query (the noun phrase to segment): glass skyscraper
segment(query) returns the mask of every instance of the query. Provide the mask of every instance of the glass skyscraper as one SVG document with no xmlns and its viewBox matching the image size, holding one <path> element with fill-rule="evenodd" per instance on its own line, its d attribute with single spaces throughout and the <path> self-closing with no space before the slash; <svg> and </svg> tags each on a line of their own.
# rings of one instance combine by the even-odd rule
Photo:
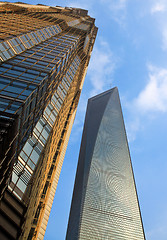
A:
<svg viewBox="0 0 167 240">
<path fill-rule="evenodd" d="M 97 32 L 97 29 L 94 24 L 95 19 L 91 18 L 86 10 L 74 8 L 51 7 L 42 5 L 31 5 L 20 3 L 10 3 L 0 2 L 0 114 L 0 197 L 1 201 L 0 208 L 0 217 L 1 221 L 0 230 L 0 239 L 43 239 L 63 161 L 69 137 L 76 111 L 87 68 Z"/>
<path fill-rule="evenodd" d="M 69 219 L 66 240 L 116 240 L 143 240 L 145 239 L 141 216 L 139 206 L 131 162 L 126 134 L 119 97 L 117 87 L 89 99 L 87 109 L 83 133 L 78 164 Z"/>
</svg>

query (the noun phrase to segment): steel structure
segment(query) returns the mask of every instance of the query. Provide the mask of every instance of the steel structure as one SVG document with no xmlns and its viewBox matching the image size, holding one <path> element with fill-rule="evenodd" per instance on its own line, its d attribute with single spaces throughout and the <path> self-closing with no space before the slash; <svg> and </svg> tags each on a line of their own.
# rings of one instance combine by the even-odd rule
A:
<svg viewBox="0 0 167 240">
<path fill-rule="evenodd" d="M 91 18 L 86 10 L 74 8 L 51 7 L 40 5 L 31 5 L 20 3 L 8 3 L 0 2 L 0 114 L 0 195 L 1 199 L 0 206 L 0 215 L 1 219 L 0 234 L 0 239 L 43 239 L 63 161 L 71 129 L 74 119 L 81 91 L 97 32 L 97 29 L 94 24 L 95 19 Z"/>
<path fill-rule="evenodd" d="M 66 240 L 85 240 L 89 239 L 104 240 L 111 240 L 115 239 L 124 240 L 143 240 L 145 239 L 137 195 L 131 162 L 126 135 L 121 108 L 117 87 L 89 99 L 87 108 L 78 164 L 69 220 Z"/>
</svg>

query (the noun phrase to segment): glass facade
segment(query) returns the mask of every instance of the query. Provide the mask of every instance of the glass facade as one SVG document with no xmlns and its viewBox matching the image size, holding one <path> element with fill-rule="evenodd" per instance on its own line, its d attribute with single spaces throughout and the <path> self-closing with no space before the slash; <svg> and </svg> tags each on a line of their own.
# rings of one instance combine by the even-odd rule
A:
<svg viewBox="0 0 167 240">
<path fill-rule="evenodd" d="M 18 114 L 24 116 L 19 119 L 19 124 L 20 130 L 18 138 L 19 143 L 19 147 L 18 151 L 20 151 L 28 136 L 33 130 L 33 128 L 41 114 L 45 105 L 49 98 L 53 93 L 58 84 L 59 79 L 65 68 L 69 64 L 68 59 L 73 58 L 74 53 L 77 47 L 77 43 L 79 42 L 79 37 L 73 34 L 68 33 L 57 37 L 53 37 L 47 40 L 39 45 L 35 46 L 28 50 L 16 56 L 12 59 L 7 62 L 1 63 L 0 74 L 0 111 L 7 113 Z"/>
<path fill-rule="evenodd" d="M 4 219 L 3 230 L 0 229 L 0 238 L 5 233 L 4 239 L 43 239 L 52 204 L 50 202 L 55 192 L 71 129 L 87 69 L 97 32 L 97 29 L 94 24 L 94 19 L 87 15 L 88 11 L 80 9 L 72 8 L 51 7 L 42 5 L 32 5 L 21 3 L 12 3 L 0 2 L 0 49 L 0 169 L 2 170 L 0 176 L 0 202 L 1 198 L 4 204 L 0 205 L 0 217 Z M 4 197 L 10 195 L 14 205 L 8 204 L 9 212 L 2 208 L 9 200 Z M 43 221 L 43 215 L 47 216 L 47 220 Z M 24 210 L 19 213 L 20 209 Z"/>
<path fill-rule="evenodd" d="M 30 180 L 37 164 L 41 153 L 45 146 L 50 133 L 52 129 L 55 122 L 56 118 L 59 113 L 62 104 L 67 94 L 76 72 L 80 64 L 80 60 L 78 56 L 76 56 L 66 74 L 63 78 L 52 97 L 51 96 L 51 100 L 45 109 L 42 117 L 38 121 L 33 131 L 32 135 L 26 142 L 18 157 L 18 163 L 14 166 L 12 176 L 12 180 L 8 189 L 12 190 L 15 195 L 21 200 L 23 195 Z"/>
<path fill-rule="evenodd" d="M 53 22 L 45 21 L 45 18 L 47 21 L 48 16 L 43 14 L 43 18 L 41 19 L 40 13 L 30 12 L 23 11 L 19 13 L 18 9 L 12 9 L 12 6 L 8 7 L 10 8 L 8 10 L 7 7 L 2 4 L 0 4 L 0 19 L 1 29 L 3 29 L 0 33 L 0 39 L 3 40 L 9 39 L 19 35 L 21 36 L 24 33 L 28 33 L 32 31 L 37 31 L 35 30 L 40 29 L 46 27 L 50 25 L 53 25 Z M 38 21 L 34 21 L 37 19 L 38 17 Z"/>
<path fill-rule="evenodd" d="M 61 32 L 59 25 L 55 25 L 53 26 L 45 27 L 45 28 L 37 30 L 36 31 L 25 34 L 0 43 L 0 60 L 3 61 L 7 60 L 16 55 L 17 54 L 19 54 L 27 49 L 31 48 L 31 47 L 36 45 L 40 43 Z"/>
<path fill-rule="evenodd" d="M 86 117 L 78 166 L 69 221 L 66 239 L 81 240 L 92 239 L 107 240 L 111 239 L 130 240 L 138 240 L 145 239 L 140 212 L 133 174 L 128 146 L 123 119 L 117 88 L 114 88 L 109 91 L 90 99 L 88 103 L 87 113 Z M 98 107 L 98 114 L 97 111 L 97 105 Z M 79 206 L 77 205 L 79 201 Z"/>
</svg>

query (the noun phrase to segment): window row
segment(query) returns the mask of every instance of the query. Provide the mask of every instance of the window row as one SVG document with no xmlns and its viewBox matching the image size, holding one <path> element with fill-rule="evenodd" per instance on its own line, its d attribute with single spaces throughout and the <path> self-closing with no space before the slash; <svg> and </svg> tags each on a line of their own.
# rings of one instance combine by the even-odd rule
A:
<svg viewBox="0 0 167 240">
<path fill-rule="evenodd" d="M 69 89 L 72 79 L 73 79 L 79 65 L 80 61 L 79 57 L 77 55 L 72 63 L 70 68 L 65 76 L 60 83 L 57 89 L 52 97 L 50 102 L 45 109 L 42 117 L 38 121 L 34 129 L 31 137 L 29 137 L 19 155 L 18 162 L 13 171 L 12 176 L 12 181 L 16 187 L 20 189 L 22 193 L 24 193 L 28 184 L 25 174 L 29 176 L 29 180 L 30 179 L 37 164 L 41 153 L 46 144 L 47 140 L 55 122 L 58 114 Z M 13 189 L 16 196 L 18 196 L 17 192 L 15 191 L 14 187 Z M 16 170 L 17 167 L 17 172 Z"/>
<path fill-rule="evenodd" d="M 18 37 L 16 37 L 12 39 L 0 43 L 0 57 L 2 61 L 9 59 L 15 55 L 20 53 L 44 41 L 61 32 L 62 31 L 60 27 L 58 25 L 55 25 L 47 27 L 28 33 L 27 33 Z"/>
</svg>

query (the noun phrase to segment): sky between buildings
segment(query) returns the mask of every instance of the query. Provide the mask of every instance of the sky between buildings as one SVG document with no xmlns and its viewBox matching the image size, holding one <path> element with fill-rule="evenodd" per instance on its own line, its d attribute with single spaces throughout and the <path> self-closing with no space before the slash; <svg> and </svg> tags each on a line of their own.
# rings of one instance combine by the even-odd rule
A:
<svg viewBox="0 0 167 240">
<path fill-rule="evenodd" d="M 127 133 L 139 199 L 146 236 L 147 240 L 167 240 L 167 189 L 166 185 L 167 179 L 167 77 L 167 0 L 81 0 L 75 1 L 65 0 L 61 1 L 45 0 L 27 0 L 26 3 L 36 4 L 40 3 L 52 6 L 66 6 L 83 8 L 89 10 L 89 16 L 96 18 L 96 25 L 99 29 L 84 85 L 75 121 L 69 143 L 52 209 L 45 236 L 45 240 L 64 240 L 66 232 L 77 163 L 84 120 L 87 102 L 87 99 L 112 87 L 117 86 L 119 90 Z"/>
</svg>

